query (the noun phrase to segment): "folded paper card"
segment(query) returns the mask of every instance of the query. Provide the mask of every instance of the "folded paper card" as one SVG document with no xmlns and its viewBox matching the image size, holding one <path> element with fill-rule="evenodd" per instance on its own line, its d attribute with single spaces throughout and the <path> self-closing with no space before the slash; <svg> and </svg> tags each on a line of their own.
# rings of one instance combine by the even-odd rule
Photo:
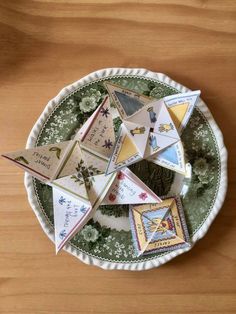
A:
<svg viewBox="0 0 236 314">
<path fill-rule="evenodd" d="M 165 199 L 160 203 L 155 204 L 131 205 L 129 214 L 132 236 L 135 248 L 138 256 L 142 254 L 149 254 L 159 252 L 171 251 L 176 249 L 188 247 L 190 246 L 190 241 L 182 207 L 180 199 L 178 196 Z"/>
<path fill-rule="evenodd" d="M 158 100 L 154 100 L 121 87 L 110 83 L 105 83 L 106 87 L 119 113 L 122 123 L 108 165 L 106 172 L 108 174 L 118 170 L 125 166 L 128 166 L 144 158 L 149 160 L 159 165 L 180 173 L 185 174 L 186 168 L 183 148 L 180 136 L 181 132 L 188 122 L 201 91 L 196 91 L 183 94 L 168 96 Z"/>
<path fill-rule="evenodd" d="M 80 128 L 73 140 L 7 153 L 2 156 L 7 158 L 42 182 L 51 186 L 53 190 L 53 200 L 56 252 L 63 248 L 72 236 L 82 228 L 94 214 L 99 205 L 133 204 L 130 210 L 130 218 L 135 247 L 139 255 L 164 249 L 164 233 L 168 238 L 168 250 L 187 245 L 188 239 L 184 219 L 178 198 L 162 200 L 133 173 L 127 166 L 144 159 L 146 159 L 159 165 L 181 173 L 185 173 L 184 151 L 180 136 L 189 119 L 200 93 L 199 91 L 183 94 L 173 95 L 156 100 L 107 82 L 106 87 L 110 95 L 105 97 L 101 103 L 86 122 Z M 110 102 L 110 98 L 118 111 L 122 121 L 119 131 L 115 134 Z"/>
</svg>

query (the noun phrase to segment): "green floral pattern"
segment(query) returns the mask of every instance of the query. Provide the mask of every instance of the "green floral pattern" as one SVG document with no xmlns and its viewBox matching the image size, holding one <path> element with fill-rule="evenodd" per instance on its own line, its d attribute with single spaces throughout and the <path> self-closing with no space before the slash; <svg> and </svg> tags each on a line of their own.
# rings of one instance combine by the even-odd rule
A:
<svg viewBox="0 0 236 314">
<path fill-rule="evenodd" d="M 183 201 L 183 204 L 190 236 L 194 234 L 202 225 L 210 213 L 218 190 L 220 171 L 220 165 L 219 154 L 214 135 L 203 114 L 196 108 L 182 136 L 187 160 L 192 164 L 192 178 L 185 183 L 190 187 Z M 37 146 L 56 143 L 73 138 L 74 135 L 105 97 L 107 93 L 103 85 L 104 78 L 84 86 L 66 97 L 54 110 L 45 123 L 38 136 Z M 98 258 L 112 261 L 125 262 L 151 259 L 155 256 L 165 255 L 161 253 L 138 258 L 135 256 L 130 232 L 108 228 L 103 226 L 91 219 L 84 228 L 73 237 L 71 243 L 75 248 Z M 163 196 L 167 194 L 173 181 L 175 173 L 144 160 L 130 167 L 155 193 Z M 155 98 L 161 98 L 167 95 L 174 94 L 179 91 L 163 83 L 142 77 L 128 76 L 116 76 L 106 80 Z M 52 192 L 50 187 L 34 179 L 34 187 L 40 207 L 52 228 L 53 228 L 53 215 Z M 97 209 L 104 215 L 117 217 L 128 216 L 128 206 L 101 206 Z M 115 131 L 119 129 L 120 120 L 115 118 L 114 123 Z"/>
</svg>

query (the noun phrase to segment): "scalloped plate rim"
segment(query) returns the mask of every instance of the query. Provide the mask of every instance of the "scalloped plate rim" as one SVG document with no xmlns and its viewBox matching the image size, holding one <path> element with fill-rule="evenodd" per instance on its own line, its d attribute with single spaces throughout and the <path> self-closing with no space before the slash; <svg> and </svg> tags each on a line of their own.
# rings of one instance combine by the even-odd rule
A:
<svg viewBox="0 0 236 314">
<path fill-rule="evenodd" d="M 142 68 L 106 68 L 91 73 L 77 81 L 63 88 L 56 97 L 49 101 L 42 113 L 33 127 L 30 133 L 27 141 L 26 148 L 34 147 L 36 143 L 38 135 L 42 128 L 46 119 L 52 112 L 57 104 L 74 91 L 88 83 L 100 79 L 107 77 L 120 76 L 126 76 L 128 75 L 146 77 L 152 79 L 162 82 L 182 92 L 186 92 L 191 90 L 176 82 L 166 75 L 162 73 L 153 72 Z M 192 239 L 193 245 L 206 234 L 209 228 L 222 206 L 225 198 L 227 187 L 227 152 L 223 140 L 223 136 L 213 117 L 206 104 L 200 99 L 198 107 L 204 115 L 208 122 L 215 136 L 216 142 L 218 146 L 220 157 L 220 177 L 219 190 L 213 207 L 209 215 L 198 231 L 193 235 Z M 75 256 L 85 263 L 91 265 L 95 265 L 104 269 L 135 270 L 145 270 L 160 266 L 177 256 L 191 249 L 192 248 L 181 249 L 170 252 L 165 255 L 148 260 L 139 262 L 117 262 L 100 259 L 80 251 L 70 244 L 67 244 L 64 249 L 71 254 Z M 33 177 L 26 173 L 24 182 L 28 196 L 28 200 L 42 228 L 49 238 L 54 242 L 54 235 L 52 227 L 48 223 L 40 208 L 34 191 L 32 178 Z"/>
</svg>

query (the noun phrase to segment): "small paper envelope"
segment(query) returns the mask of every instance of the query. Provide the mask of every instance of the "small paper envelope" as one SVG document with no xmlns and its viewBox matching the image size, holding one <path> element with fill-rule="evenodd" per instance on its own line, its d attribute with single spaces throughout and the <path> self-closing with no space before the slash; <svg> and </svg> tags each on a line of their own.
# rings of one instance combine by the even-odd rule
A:
<svg viewBox="0 0 236 314">
<path fill-rule="evenodd" d="M 168 251 L 177 250 L 175 249 L 190 247 L 190 240 L 182 207 L 180 199 L 181 198 L 177 197 L 166 198 L 160 204 L 154 204 L 134 205 L 130 206 L 129 217 L 130 218 L 131 230 L 134 246 L 138 256 L 144 254 L 148 254 Z"/>
</svg>

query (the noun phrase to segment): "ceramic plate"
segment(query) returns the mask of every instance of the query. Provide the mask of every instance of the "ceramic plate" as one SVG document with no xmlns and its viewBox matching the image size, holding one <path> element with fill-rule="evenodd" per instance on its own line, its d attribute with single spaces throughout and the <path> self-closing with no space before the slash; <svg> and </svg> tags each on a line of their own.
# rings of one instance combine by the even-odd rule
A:
<svg viewBox="0 0 236 314">
<path fill-rule="evenodd" d="M 85 122 L 99 104 L 107 93 L 102 84 L 106 80 L 155 98 L 161 98 L 168 95 L 190 90 L 161 73 L 156 73 L 143 69 L 112 68 L 97 71 L 64 88 L 56 97 L 49 102 L 30 133 L 27 144 L 27 148 L 64 141 L 72 138 L 81 124 Z M 222 135 L 204 102 L 200 100 L 182 136 L 187 159 L 191 170 L 191 176 L 184 179 L 184 191 L 182 199 L 189 232 L 193 244 L 204 236 L 221 207 L 224 200 L 227 184 L 226 166 L 227 162 L 227 153 L 223 143 Z M 134 253 L 128 219 L 128 206 L 100 206 L 97 211 L 95 217 L 79 232 L 73 238 L 64 249 L 86 263 L 96 265 L 106 269 L 144 270 L 159 266 L 187 250 L 181 249 L 170 252 L 150 255 L 137 258 Z M 25 183 L 30 204 L 36 214 L 43 229 L 52 241 L 54 241 L 52 195 L 51 188 L 26 174 Z M 146 161 L 142 161 L 132 166 L 132 170 L 159 196 L 171 193 L 176 189 L 181 178 L 173 172 Z M 114 127 L 118 129 L 117 120 L 114 119 Z"/>
</svg>

